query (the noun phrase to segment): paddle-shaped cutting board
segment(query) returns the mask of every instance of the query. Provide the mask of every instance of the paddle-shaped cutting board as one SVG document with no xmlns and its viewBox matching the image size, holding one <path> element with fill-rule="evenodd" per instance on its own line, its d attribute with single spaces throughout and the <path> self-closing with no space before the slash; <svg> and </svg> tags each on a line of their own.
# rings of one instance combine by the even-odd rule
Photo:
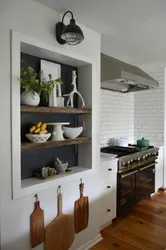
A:
<svg viewBox="0 0 166 250">
<path fill-rule="evenodd" d="M 88 225 L 89 215 L 89 201 L 87 195 L 85 198 L 83 195 L 84 185 L 82 182 L 79 186 L 80 190 L 80 198 L 76 201 L 75 202 L 74 214 L 75 220 L 75 232 L 78 233 L 85 229 Z"/>
<path fill-rule="evenodd" d="M 30 221 L 31 235 L 31 244 L 32 248 L 36 247 L 37 246 L 43 242 L 44 242 L 44 236 L 45 232 L 44 225 L 44 210 L 40 208 L 40 201 L 39 203 L 38 199 L 36 195 L 36 202 L 34 203 L 35 207 L 33 212 L 32 213 L 30 217 Z"/>
<path fill-rule="evenodd" d="M 72 244 L 74 240 L 75 236 L 74 229 L 74 216 L 72 215 L 63 214 L 62 209 L 62 195 L 60 192 L 58 195 L 58 216 L 46 227 L 45 238 L 45 250 L 68 250 Z"/>
</svg>

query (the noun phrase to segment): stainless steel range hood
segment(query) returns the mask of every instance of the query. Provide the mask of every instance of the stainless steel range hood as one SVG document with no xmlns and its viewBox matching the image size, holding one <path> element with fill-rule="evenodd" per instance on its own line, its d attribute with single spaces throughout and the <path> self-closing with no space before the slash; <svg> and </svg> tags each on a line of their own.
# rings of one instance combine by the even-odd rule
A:
<svg viewBox="0 0 166 250">
<path fill-rule="evenodd" d="M 101 53 L 101 88 L 104 89 L 120 92 L 126 93 L 129 92 L 133 92 L 142 90 L 151 89 L 159 87 L 159 83 L 154 79 L 138 67 L 131 65 L 114 58 L 107 55 Z"/>
</svg>

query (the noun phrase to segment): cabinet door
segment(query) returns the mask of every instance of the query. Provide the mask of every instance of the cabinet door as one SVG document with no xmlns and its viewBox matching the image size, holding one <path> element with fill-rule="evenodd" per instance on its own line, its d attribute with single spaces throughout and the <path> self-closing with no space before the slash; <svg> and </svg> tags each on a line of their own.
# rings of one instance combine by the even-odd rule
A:
<svg viewBox="0 0 166 250">
<path fill-rule="evenodd" d="M 100 178 L 103 179 L 109 178 L 112 179 L 112 175 L 115 176 L 117 172 L 117 159 L 114 160 L 105 162 L 104 162 L 100 164 Z"/>
<path fill-rule="evenodd" d="M 164 179 L 164 170 L 163 155 L 163 147 L 160 147 L 159 151 L 159 155 L 157 160 L 156 160 L 158 163 L 155 168 L 156 168 L 155 179 L 155 192 L 157 192 L 159 188 L 163 187 L 164 185 L 163 181 Z"/>
<path fill-rule="evenodd" d="M 134 171 L 130 173 L 119 174 L 118 177 L 118 188 L 117 192 L 118 198 L 118 210 L 117 208 L 118 215 L 120 215 L 126 212 L 130 208 L 132 207 L 135 193 L 135 173 L 138 171 Z"/>
<path fill-rule="evenodd" d="M 117 192 L 116 194 L 117 188 L 117 160 L 113 160 L 113 161 L 102 164 L 101 163 L 100 174 L 100 208 L 101 226 L 102 226 L 106 224 L 116 217 L 116 208 Z"/>
<path fill-rule="evenodd" d="M 137 173 L 136 174 L 136 202 L 145 197 L 150 195 L 150 194 L 154 193 L 155 185 L 155 164 L 151 167 L 144 167 L 139 169 L 141 170 Z"/>
<path fill-rule="evenodd" d="M 114 205 L 115 207 L 113 196 L 113 188 L 110 182 L 109 178 L 101 180 L 100 185 L 101 194 L 100 197 L 100 216 L 101 226 L 105 225 L 107 223 L 113 219 L 114 215 Z"/>
</svg>

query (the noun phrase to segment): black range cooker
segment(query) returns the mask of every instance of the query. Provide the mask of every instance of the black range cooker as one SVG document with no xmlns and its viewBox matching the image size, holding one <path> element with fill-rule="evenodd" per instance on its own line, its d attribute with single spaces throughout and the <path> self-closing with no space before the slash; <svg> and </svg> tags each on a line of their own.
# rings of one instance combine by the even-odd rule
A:
<svg viewBox="0 0 166 250">
<path fill-rule="evenodd" d="M 117 186 L 117 217 L 129 211 L 130 208 L 139 201 L 148 197 L 155 192 L 155 170 L 156 160 L 158 157 L 159 148 L 151 146 L 145 149 L 138 148 L 136 145 L 131 145 L 127 147 L 113 146 L 104 147 L 100 150 L 104 153 L 116 154 L 118 157 L 118 163 Z"/>
</svg>

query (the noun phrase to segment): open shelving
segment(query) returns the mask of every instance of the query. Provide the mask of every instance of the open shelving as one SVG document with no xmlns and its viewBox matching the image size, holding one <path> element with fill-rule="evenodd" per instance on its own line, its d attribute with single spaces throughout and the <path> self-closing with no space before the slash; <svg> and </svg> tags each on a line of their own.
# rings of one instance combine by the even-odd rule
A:
<svg viewBox="0 0 166 250">
<path fill-rule="evenodd" d="M 95 162 L 94 152 L 96 152 L 95 138 L 92 131 L 95 126 L 93 120 L 95 117 L 95 113 L 92 109 L 92 102 L 95 98 L 92 90 L 95 86 L 96 79 L 95 75 L 97 67 L 95 61 L 75 51 L 66 48 L 62 46 L 52 45 L 24 35 L 18 32 L 12 31 L 12 170 L 13 198 L 18 198 L 26 195 L 33 194 L 42 190 L 64 184 L 71 181 L 80 179 L 86 175 L 95 172 L 96 165 Z M 46 60 L 50 60 L 74 67 L 77 67 L 79 83 L 78 88 L 79 92 L 83 95 L 85 103 L 88 108 L 81 108 L 79 101 L 78 104 L 78 108 L 64 107 L 65 108 L 53 107 L 36 107 L 20 106 L 20 86 L 18 78 L 20 74 L 20 65 L 21 53 L 23 53 L 41 58 Z M 21 179 L 21 156 L 22 154 L 28 158 L 31 150 L 34 150 L 36 158 L 38 157 L 38 149 L 45 150 L 54 150 L 54 148 L 59 151 L 58 147 L 65 146 L 64 150 L 68 151 L 70 145 L 77 145 L 73 148 L 78 156 L 78 166 L 73 165 L 72 169 L 72 174 L 53 180 L 44 181 L 40 180 L 35 177 L 25 179 Z M 80 137 L 75 139 L 67 139 L 63 141 L 49 141 L 40 144 L 27 142 L 21 143 L 21 120 L 22 114 L 27 120 L 32 115 L 37 118 L 43 116 L 43 114 L 48 114 L 48 117 L 59 119 L 58 116 L 61 114 L 64 120 L 64 115 L 74 115 L 78 125 L 83 125 L 84 129 Z"/>
<path fill-rule="evenodd" d="M 85 143 L 89 143 L 93 140 L 91 138 L 87 137 L 83 137 L 81 138 L 71 139 L 67 139 L 60 141 L 49 141 L 42 143 L 30 143 L 32 142 L 22 143 L 21 145 L 21 149 L 22 153 L 24 151 L 28 151 L 38 149 L 45 148 L 58 147 L 63 146 L 76 145 Z"/>
<path fill-rule="evenodd" d="M 49 185 L 50 187 L 53 186 L 53 182 L 56 180 L 52 179 L 48 179 L 44 180 L 34 177 L 33 177 L 26 179 L 22 180 L 21 185 L 22 189 L 28 188 L 29 187 L 34 188 L 34 186 L 39 185 L 39 190 L 43 188 L 43 185 Z M 71 179 L 75 176 L 73 175 L 77 175 L 81 173 L 85 173 L 86 172 L 87 174 L 87 171 L 90 172 L 90 169 L 87 169 L 83 167 L 76 166 L 68 169 L 72 171 L 71 172 L 69 175 L 65 175 L 63 178 L 67 179 Z M 57 175 L 56 181 L 58 181 L 59 182 L 62 177 L 60 176 L 59 175 L 59 179 Z"/>
<path fill-rule="evenodd" d="M 42 107 L 38 106 L 38 107 L 25 106 L 21 106 L 21 112 L 24 113 L 33 113 L 50 114 L 90 114 L 92 113 L 92 109 L 88 108 L 76 108 L 66 107 L 60 108 L 62 107 Z"/>
</svg>

